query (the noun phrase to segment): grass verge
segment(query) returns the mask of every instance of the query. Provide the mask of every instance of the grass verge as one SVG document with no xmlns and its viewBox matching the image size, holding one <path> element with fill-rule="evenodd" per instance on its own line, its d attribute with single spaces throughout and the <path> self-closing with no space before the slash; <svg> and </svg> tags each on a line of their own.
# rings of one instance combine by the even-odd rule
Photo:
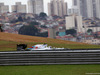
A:
<svg viewBox="0 0 100 75">
<path fill-rule="evenodd" d="M 36 44 L 44 44 L 40 42 L 20 42 L 6 41 L 2 41 L 1 39 L 0 44 L 0 51 L 16 51 L 17 46 L 15 45 L 23 43 L 28 45 L 28 48 Z M 93 49 L 94 47 L 94 49 L 98 48 L 96 49 L 100 48 L 100 46 L 98 45 L 94 45 L 80 44 L 76 44 L 78 43 L 74 44 L 73 43 L 71 44 L 60 43 L 56 43 L 50 42 L 52 43 L 47 43 L 48 45 L 54 47 L 63 48 L 76 49 Z"/>
<path fill-rule="evenodd" d="M 87 73 L 100 73 L 100 65 L 37 65 L 35 66 L 0 66 L 0 75 L 87 75 Z"/>
</svg>

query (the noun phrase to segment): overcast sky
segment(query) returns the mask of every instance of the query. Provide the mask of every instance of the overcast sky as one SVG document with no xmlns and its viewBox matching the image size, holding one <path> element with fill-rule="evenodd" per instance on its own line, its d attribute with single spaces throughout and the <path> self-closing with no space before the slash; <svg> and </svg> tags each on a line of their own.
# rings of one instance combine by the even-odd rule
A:
<svg viewBox="0 0 100 75">
<path fill-rule="evenodd" d="M 15 4 L 15 2 L 22 2 L 22 4 L 27 4 L 27 0 L 1 0 L 3 1 L 0 0 L 0 2 L 4 2 L 6 6 L 7 5 L 11 5 L 10 6 Z M 44 12 L 47 12 L 47 3 L 51 1 L 49 0 L 44 0 Z M 68 2 L 68 7 L 70 8 L 72 4 L 72 0 L 66 0 L 64 1 Z"/>
</svg>

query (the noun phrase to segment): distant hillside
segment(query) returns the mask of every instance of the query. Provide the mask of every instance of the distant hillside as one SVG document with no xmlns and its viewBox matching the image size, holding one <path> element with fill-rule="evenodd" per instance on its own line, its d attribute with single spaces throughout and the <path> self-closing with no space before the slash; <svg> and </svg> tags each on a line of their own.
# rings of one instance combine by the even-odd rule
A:
<svg viewBox="0 0 100 75">
<path fill-rule="evenodd" d="M 0 40 L 10 41 L 17 42 L 33 42 L 37 43 L 35 42 L 44 43 L 58 43 L 62 44 L 60 43 L 69 44 L 84 44 L 82 43 L 73 42 L 61 40 L 48 38 L 40 37 L 31 36 L 21 35 L 17 34 L 5 33 L 0 32 Z"/>
<path fill-rule="evenodd" d="M 55 39 L 47 38 L 40 37 L 30 36 L 16 34 L 6 33 L 0 32 L 0 49 L 3 48 L 1 49 L 6 48 L 6 49 L 10 48 L 11 49 L 12 48 L 15 49 L 16 48 L 16 44 L 23 43 L 28 44 L 28 46 L 31 46 L 38 43 L 38 44 L 41 43 L 46 43 L 51 46 L 56 47 L 61 47 L 73 49 L 77 49 L 82 48 L 80 49 L 87 48 L 98 48 L 99 47 L 100 48 L 99 46 L 95 45 L 90 45 L 82 43 L 74 42 L 67 41 Z M 11 48 L 9 47 L 11 46 Z"/>
</svg>

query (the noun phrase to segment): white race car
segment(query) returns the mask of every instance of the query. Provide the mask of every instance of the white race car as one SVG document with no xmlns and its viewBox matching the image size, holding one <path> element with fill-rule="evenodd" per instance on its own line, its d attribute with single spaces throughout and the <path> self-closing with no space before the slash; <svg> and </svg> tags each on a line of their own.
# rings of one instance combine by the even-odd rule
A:
<svg viewBox="0 0 100 75">
<path fill-rule="evenodd" d="M 26 49 L 31 51 L 34 50 L 52 50 L 51 46 L 47 46 L 47 44 L 38 44 L 33 46 L 29 48 Z"/>
<path fill-rule="evenodd" d="M 46 45 L 48 44 L 38 44 L 36 45 L 35 45 L 31 47 L 26 49 L 26 50 L 30 51 L 37 50 L 61 50 L 65 48 L 51 48 L 53 47 Z"/>
</svg>

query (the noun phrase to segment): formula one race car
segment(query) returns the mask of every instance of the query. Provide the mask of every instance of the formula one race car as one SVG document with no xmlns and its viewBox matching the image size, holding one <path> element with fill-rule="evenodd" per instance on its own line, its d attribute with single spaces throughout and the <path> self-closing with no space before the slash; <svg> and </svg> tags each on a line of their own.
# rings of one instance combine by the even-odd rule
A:
<svg viewBox="0 0 100 75">
<path fill-rule="evenodd" d="M 53 47 L 46 45 L 48 44 L 38 44 L 26 49 L 27 45 L 25 44 L 18 44 L 17 47 L 17 51 L 28 51 L 41 50 L 63 50 L 65 48 L 51 48 Z"/>
<path fill-rule="evenodd" d="M 29 48 L 26 49 L 31 51 L 35 50 L 52 50 L 51 46 L 47 46 L 47 44 L 38 44 L 36 45 L 35 45 Z"/>
</svg>

